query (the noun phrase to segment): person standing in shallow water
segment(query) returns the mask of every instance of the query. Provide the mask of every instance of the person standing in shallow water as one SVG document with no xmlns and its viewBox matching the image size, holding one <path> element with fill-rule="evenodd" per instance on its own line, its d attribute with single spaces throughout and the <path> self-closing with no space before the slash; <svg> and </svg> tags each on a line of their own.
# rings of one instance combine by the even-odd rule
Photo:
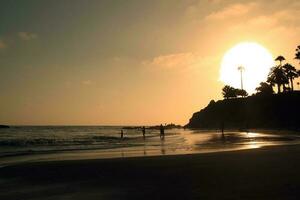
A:
<svg viewBox="0 0 300 200">
<path fill-rule="evenodd" d="M 223 121 L 221 124 L 221 127 L 222 139 L 224 142 L 225 139 L 224 128 L 225 126 Z"/>
<path fill-rule="evenodd" d="M 145 139 L 146 130 L 144 125 L 142 128 L 143 139 L 144 138 Z"/>
<path fill-rule="evenodd" d="M 121 139 L 123 139 L 123 134 L 124 136 L 123 130 L 122 128 L 120 135 L 121 133 Z"/>
<path fill-rule="evenodd" d="M 164 128 L 162 124 L 160 126 L 160 138 L 163 139 L 164 139 L 165 133 L 164 132 Z"/>
<path fill-rule="evenodd" d="M 221 125 L 221 130 L 223 136 L 224 133 L 224 122 L 222 122 Z"/>
</svg>

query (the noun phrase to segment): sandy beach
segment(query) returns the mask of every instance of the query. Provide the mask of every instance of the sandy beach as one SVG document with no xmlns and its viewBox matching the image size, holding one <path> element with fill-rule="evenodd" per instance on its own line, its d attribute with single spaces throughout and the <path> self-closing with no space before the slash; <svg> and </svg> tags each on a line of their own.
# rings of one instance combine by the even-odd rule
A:
<svg viewBox="0 0 300 200">
<path fill-rule="evenodd" d="M 274 146 L 255 149 L 226 152 L 186 155 L 162 156 L 148 157 L 88 160 L 60 161 L 21 164 L 14 166 L 0 168 L 0 198 L 12 200 L 17 199 L 112 199 L 273 199 L 300 199 L 300 176 L 299 172 L 300 164 L 300 145 L 287 145 L 285 146 Z"/>
</svg>

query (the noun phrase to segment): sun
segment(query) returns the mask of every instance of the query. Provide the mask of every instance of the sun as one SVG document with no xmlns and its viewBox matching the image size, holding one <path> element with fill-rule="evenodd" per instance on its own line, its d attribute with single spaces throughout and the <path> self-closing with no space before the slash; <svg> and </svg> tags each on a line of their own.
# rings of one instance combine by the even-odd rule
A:
<svg viewBox="0 0 300 200">
<path fill-rule="evenodd" d="M 250 94 L 255 92 L 255 88 L 259 85 L 260 82 L 266 81 L 270 68 L 274 66 L 274 60 L 272 55 L 267 49 L 260 45 L 254 42 L 242 42 L 233 47 L 226 52 L 222 60 L 220 72 L 220 79 L 224 84 L 229 85 L 236 88 L 241 88 L 242 84 L 244 89 Z M 241 84 L 241 69 L 242 71 L 242 78 L 243 80 Z"/>
</svg>

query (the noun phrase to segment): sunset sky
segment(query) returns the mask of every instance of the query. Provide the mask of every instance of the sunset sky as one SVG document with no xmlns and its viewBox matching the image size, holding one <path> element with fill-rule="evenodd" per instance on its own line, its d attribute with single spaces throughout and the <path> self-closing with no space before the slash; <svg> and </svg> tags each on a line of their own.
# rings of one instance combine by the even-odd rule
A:
<svg viewBox="0 0 300 200">
<path fill-rule="evenodd" d="M 94 0 L 68 0 L 52 1 L 28 0 L 24 1 L 2 0 L 0 7 L 0 124 L 34 125 L 148 125 L 166 123 L 186 124 L 193 113 L 206 106 L 211 99 L 222 99 L 221 90 L 224 85 L 219 79 L 220 64 L 223 56 L 232 46 L 245 41 L 253 41 L 263 46 L 270 51 L 273 56 L 282 55 L 299 69 L 300 65 L 294 59 L 296 46 L 300 44 L 300 1 L 296 0 L 239 0 L 168 0 L 161 1 L 137 0 L 110 0 L 106 1 Z"/>
</svg>

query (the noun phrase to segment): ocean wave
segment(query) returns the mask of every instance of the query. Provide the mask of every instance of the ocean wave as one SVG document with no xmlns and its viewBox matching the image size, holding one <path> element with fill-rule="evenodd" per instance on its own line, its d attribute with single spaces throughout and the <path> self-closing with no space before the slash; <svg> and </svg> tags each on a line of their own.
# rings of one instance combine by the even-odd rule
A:
<svg viewBox="0 0 300 200">
<path fill-rule="evenodd" d="M 0 145 L 3 146 L 27 146 L 36 145 L 41 144 L 39 145 L 49 144 L 47 145 L 56 144 L 60 142 L 54 139 L 50 139 L 40 138 L 39 139 L 23 140 L 22 139 L 18 140 L 6 140 L 0 141 Z"/>
<path fill-rule="evenodd" d="M 49 146 L 56 145 L 87 145 L 97 143 L 112 143 L 121 141 L 125 141 L 137 139 L 139 137 L 124 137 L 122 140 L 120 137 L 108 136 L 91 136 L 93 137 L 81 138 L 60 139 L 51 138 L 21 139 L 8 139 L 0 141 L 0 146 L 28 146 L 47 145 L 51 145 Z"/>
</svg>

